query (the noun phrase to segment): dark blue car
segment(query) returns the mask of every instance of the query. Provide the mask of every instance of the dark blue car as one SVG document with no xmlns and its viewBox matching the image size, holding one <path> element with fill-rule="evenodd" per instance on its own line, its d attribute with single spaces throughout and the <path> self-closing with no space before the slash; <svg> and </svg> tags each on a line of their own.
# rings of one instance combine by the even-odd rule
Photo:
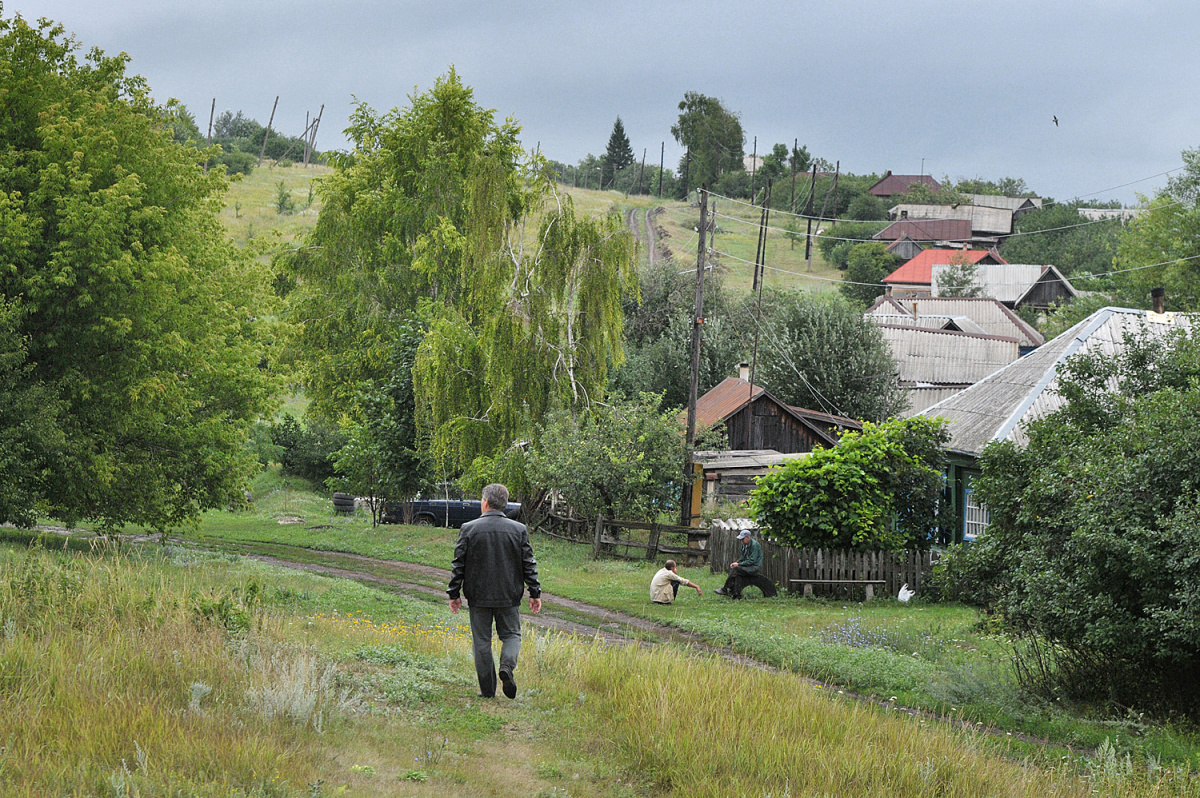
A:
<svg viewBox="0 0 1200 798">
<path fill-rule="evenodd" d="M 464 524 L 481 516 L 481 501 L 477 499 L 465 499 L 457 487 L 442 485 L 427 496 L 421 493 L 411 501 L 386 506 L 382 519 L 383 523 L 404 523 L 406 518 L 412 519 L 408 523 L 425 526 L 460 527 Z M 505 512 L 508 517 L 516 519 L 521 511 L 521 503 L 509 502 Z"/>
</svg>

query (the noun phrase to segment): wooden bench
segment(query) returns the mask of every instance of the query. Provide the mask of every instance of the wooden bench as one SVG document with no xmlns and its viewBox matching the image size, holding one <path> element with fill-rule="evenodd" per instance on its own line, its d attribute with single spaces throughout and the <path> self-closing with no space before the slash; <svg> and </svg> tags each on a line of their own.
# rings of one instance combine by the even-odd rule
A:
<svg viewBox="0 0 1200 798">
<path fill-rule="evenodd" d="M 802 585 L 804 597 L 812 597 L 812 588 L 814 584 L 837 585 L 863 585 L 865 589 L 865 600 L 872 600 L 874 596 L 874 587 L 878 585 L 882 586 L 886 584 L 885 580 L 838 579 L 837 579 L 790 579 L 789 584 L 794 585 Z"/>
</svg>

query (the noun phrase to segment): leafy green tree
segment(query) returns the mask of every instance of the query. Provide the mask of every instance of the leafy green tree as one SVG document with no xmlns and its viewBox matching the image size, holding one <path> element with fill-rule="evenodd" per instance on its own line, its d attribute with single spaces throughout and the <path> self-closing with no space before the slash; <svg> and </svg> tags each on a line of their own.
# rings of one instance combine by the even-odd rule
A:
<svg viewBox="0 0 1200 798">
<path fill-rule="evenodd" d="M 876 326 L 863 319 L 861 309 L 838 295 L 825 296 L 801 292 L 772 292 L 765 296 L 764 318 L 759 353 L 759 381 L 777 397 L 788 404 L 861 419 L 880 421 L 898 412 L 905 402 L 890 349 Z"/>
<path fill-rule="evenodd" d="M 354 150 L 334 160 L 335 171 L 322 185 L 323 206 L 309 246 L 295 253 L 290 266 L 298 287 L 288 296 L 297 332 L 296 347 L 306 366 L 307 382 L 316 410 L 330 418 L 352 411 L 364 383 L 384 383 L 402 321 L 418 314 L 429 326 L 412 367 L 421 448 L 439 475 L 471 474 L 487 481 L 503 478 L 519 491 L 523 483 L 518 449 L 550 407 L 581 407 L 602 398 L 609 367 L 622 361 L 621 293 L 634 279 L 632 238 L 616 214 L 593 220 L 577 218 L 569 196 L 542 205 L 555 187 L 539 158 L 527 163 L 518 141 L 519 127 L 510 120 L 498 125 L 452 70 L 425 93 L 414 95 L 408 108 L 379 115 L 363 104 L 354 111 L 348 132 Z M 540 222 L 536 247 L 524 246 L 523 227 L 535 212 Z"/>
<path fill-rule="evenodd" d="M 942 297 L 978 297 L 982 295 L 983 288 L 979 284 L 978 265 L 969 261 L 964 255 L 955 254 L 951 256 L 949 266 L 940 272 L 938 278 L 938 295 Z"/>
<path fill-rule="evenodd" d="M 625 520 L 653 521 L 662 513 L 677 512 L 684 451 L 684 438 L 676 412 L 659 410 L 660 397 L 644 393 L 633 399 L 616 396 L 603 403 L 595 403 L 577 415 L 559 410 L 546 417 L 528 459 L 531 484 L 544 489 L 558 491 L 574 511 L 588 518 L 598 515 Z"/>
<path fill-rule="evenodd" d="M 225 181 L 222 174 L 202 172 L 202 151 L 173 142 L 172 111 L 155 105 L 142 78 L 125 74 L 127 56 L 109 57 L 95 49 L 82 61 L 62 27 L 44 20 L 33 27 L 20 18 L 0 19 L 0 291 L 0 372 L 8 379 L 7 395 L 19 408 L 42 403 L 27 422 L 4 428 L 0 436 L 16 439 L 29 453 L 25 506 L 72 524 L 86 518 L 105 530 L 136 522 L 163 531 L 195 519 L 203 510 L 241 499 L 244 482 L 257 466 L 247 444 L 251 422 L 269 407 L 269 373 L 258 367 L 264 356 L 260 320 L 271 313 L 264 270 L 227 241 L 218 217 Z M 30 513 L 9 507 L 3 520 L 28 521 Z"/>
<path fill-rule="evenodd" d="M 1006 441 L 985 449 L 978 491 L 992 515 L 988 529 L 960 557 L 960 572 L 978 587 L 969 598 L 990 605 L 1013 629 L 1033 643 L 1023 669 L 1029 684 L 1055 694 L 1157 709 L 1200 710 L 1200 637 L 1200 539 L 1196 534 L 1200 503 L 1200 427 L 1180 421 L 1200 414 L 1200 341 L 1194 333 L 1175 332 L 1126 338 L 1119 357 L 1092 354 L 1075 357 L 1059 368 L 1059 389 L 1067 403 L 1061 410 L 1029 426 L 1029 443 L 1023 450 Z"/>
<path fill-rule="evenodd" d="M 605 155 L 602 160 L 602 167 L 601 188 L 610 188 L 614 186 L 615 175 L 621 172 L 634 163 L 634 154 L 620 118 L 618 115 L 611 132 Z"/>
<path fill-rule="evenodd" d="M 860 243 L 876 243 L 873 236 L 888 226 L 888 222 L 848 222 L 827 228 L 816 240 L 816 244 L 823 258 L 832 266 L 844 270 L 848 267 L 849 254 L 852 247 Z"/>
<path fill-rule="evenodd" d="M 883 293 L 882 280 L 899 266 L 901 259 L 886 250 L 886 245 L 879 242 L 854 244 L 848 254 L 845 281 L 837 286 L 840 293 L 848 299 L 860 306 L 867 307 Z"/>
<path fill-rule="evenodd" d="M 677 123 L 670 130 L 677 143 L 685 147 L 687 152 L 679 167 L 679 174 L 685 177 L 686 185 L 681 186 L 683 194 L 706 184 L 714 187 L 723 174 L 744 169 L 743 159 L 744 134 L 737 115 L 727 110 L 719 100 L 696 92 L 688 91 L 677 108 L 680 112 Z"/>
<path fill-rule="evenodd" d="M 1119 220 L 1089 221 L 1079 216 L 1080 202 L 1056 203 L 1048 201 L 1043 208 L 1025 213 L 1014 221 L 1014 235 L 1006 239 L 1001 246 L 1001 253 L 1009 263 L 1053 264 L 1067 276 L 1074 277 L 1111 271 L 1122 227 Z"/>
<path fill-rule="evenodd" d="M 941 446 L 950 439 L 942 420 L 917 417 L 893 420 L 877 426 L 867 423 L 862 432 L 845 433 L 834 448 L 814 450 L 808 457 L 793 459 L 759 479 L 748 503 L 754 519 L 782 541 L 800 547 L 822 547 L 871 551 L 927 547 L 931 542 L 931 531 L 943 524 L 942 505 L 944 456 Z"/>
<path fill-rule="evenodd" d="M 845 214 L 845 218 L 851 220 L 869 221 L 886 220 L 888 209 L 888 203 L 881 198 L 865 192 L 856 196 L 850 201 Z"/>
<path fill-rule="evenodd" d="M 1113 282 L 1121 301 L 1133 307 L 1150 307 L 1150 290 L 1155 287 L 1165 287 L 1168 309 L 1186 311 L 1200 310 L 1200 284 L 1196 266 L 1200 252 L 1200 149 L 1183 151 L 1184 170 L 1169 178 L 1166 187 L 1156 195 L 1143 215 L 1131 221 L 1119 237 L 1117 264 L 1121 270 L 1142 266 L 1149 267 L 1114 275 Z"/>
</svg>

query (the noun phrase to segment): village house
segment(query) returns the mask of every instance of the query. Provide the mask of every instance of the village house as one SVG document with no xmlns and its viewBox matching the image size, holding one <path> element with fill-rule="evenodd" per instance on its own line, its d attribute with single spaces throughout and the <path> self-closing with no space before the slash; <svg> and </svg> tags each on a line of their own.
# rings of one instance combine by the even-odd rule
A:
<svg viewBox="0 0 1200 798">
<path fill-rule="evenodd" d="M 888 220 L 898 221 L 914 219 L 935 220 L 958 220 L 965 219 L 970 220 L 973 240 L 983 239 L 994 245 L 1013 232 L 1013 212 L 1007 209 L 963 204 L 939 205 L 899 204 L 889 209 Z"/>
<path fill-rule="evenodd" d="M 942 186 L 931 175 L 894 175 L 889 169 L 883 177 L 868 189 L 868 193 L 874 196 L 889 199 L 893 197 L 909 193 L 914 185 L 923 185 L 935 193 L 942 191 Z"/>
<path fill-rule="evenodd" d="M 1008 307 L 1014 309 L 1030 307 L 1040 310 L 1047 310 L 1053 305 L 1063 305 L 1078 297 L 1079 293 L 1065 276 L 1053 265 L 993 263 L 981 261 L 976 269 L 973 284 L 978 286 L 983 296 L 998 300 Z M 941 296 L 940 279 L 949 267 L 944 264 L 934 264 L 931 269 L 931 297 Z"/>
<path fill-rule="evenodd" d="M 973 194 L 965 194 L 964 196 L 975 206 L 996 208 L 1011 211 L 1014 221 L 1021 216 L 1031 211 L 1041 209 L 1044 201 L 1038 197 L 1010 197 L 999 195 Z"/>
<path fill-rule="evenodd" d="M 865 319 L 880 324 L 904 325 L 972 332 L 1015 338 L 1019 341 L 1021 355 L 1026 354 L 1044 343 L 1044 336 L 997 299 L 980 297 L 933 297 L 904 299 L 883 295 L 865 313 Z"/>
<path fill-rule="evenodd" d="M 932 288 L 932 274 L 934 265 L 1007 263 L 998 253 L 992 250 L 926 249 L 903 264 L 882 280 L 892 295 L 901 298 L 930 296 Z"/>
<path fill-rule="evenodd" d="M 956 521 L 953 536 L 956 541 L 972 539 L 987 526 L 987 511 L 974 497 L 972 483 L 980 473 L 978 460 L 985 447 L 993 441 L 1012 440 L 1019 446 L 1028 442 L 1027 431 L 1029 424 L 1048 415 L 1061 407 L 1064 400 L 1056 390 L 1057 368 L 1075 354 L 1099 352 L 1111 356 L 1122 349 L 1128 334 L 1142 332 L 1165 334 L 1173 330 L 1190 330 L 1200 323 L 1199 316 L 1110 307 L 1098 311 L 1031 353 L 921 412 L 925 416 L 946 419 L 951 438 L 946 447 L 951 461 L 947 475 L 947 496 Z"/>
</svg>

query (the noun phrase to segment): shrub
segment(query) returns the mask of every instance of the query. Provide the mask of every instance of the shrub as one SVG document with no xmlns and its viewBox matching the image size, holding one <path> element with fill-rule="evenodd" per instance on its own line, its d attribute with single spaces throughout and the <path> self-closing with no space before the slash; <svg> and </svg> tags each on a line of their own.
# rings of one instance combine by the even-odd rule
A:
<svg viewBox="0 0 1200 798">
<path fill-rule="evenodd" d="M 272 429 L 272 442 L 282 450 L 280 461 L 283 473 L 301 477 L 320 485 L 335 475 L 334 456 L 346 443 L 345 437 L 335 428 L 319 420 L 310 420 L 307 428 L 288 413 Z"/>
<path fill-rule="evenodd" d="M 928 546 L 941 522 L 944 456 L 939 447 L 949 438 L 942 421 L 920 417 L 865 425 L 861 433 L 846 433 L 835 448 L 814 450 L 808 457 L 793 459 L 760 479 L 749 500 L 752 516 L 778 539 L 795 546 L 890 550 Z"/>
</svg>

